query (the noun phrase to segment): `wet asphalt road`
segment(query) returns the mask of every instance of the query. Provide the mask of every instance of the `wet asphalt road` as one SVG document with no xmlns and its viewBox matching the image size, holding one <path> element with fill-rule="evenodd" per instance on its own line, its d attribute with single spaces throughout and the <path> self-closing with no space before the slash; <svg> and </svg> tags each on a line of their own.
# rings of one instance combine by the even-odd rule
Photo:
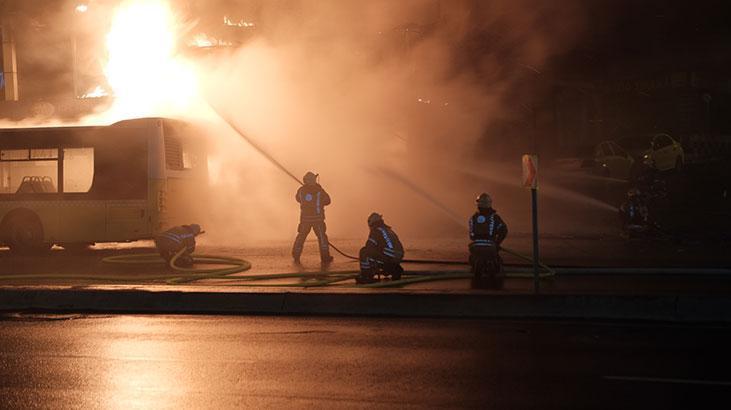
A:
<svg viewBox="0 0 731 410">
<path fill-rule="evenodd" d="M 663 408 L 728 408 L 731 392 L 731 328 L 633 324 L 331 318 L 168 316 L 37 316 L 5 314 L 0 322 L 0 408 L 419 408 L 430 407 L 519 408 Z"/>
</svg>

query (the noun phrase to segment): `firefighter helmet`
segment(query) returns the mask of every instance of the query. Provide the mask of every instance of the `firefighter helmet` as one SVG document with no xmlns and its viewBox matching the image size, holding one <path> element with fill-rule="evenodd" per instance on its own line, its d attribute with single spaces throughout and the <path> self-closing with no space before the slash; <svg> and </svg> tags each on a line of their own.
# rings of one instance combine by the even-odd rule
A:
<svg viewBox="0 0 731 410">
<path fill-rule="evenodd" d="M 374 212 L 369 215 L 369 216 L 367 220 L 369 227 L 375 226 L 376 224 L 383 223 L 383 219 L 382 215 Z"/>
<path fill-rule="evenodd" d="M 200 234 L 201 230 L 201 229 L 200 225 L 196 224 L 190 224 L 192 225 L 188 225 L 188 227 L 194 235 L 196 235 Z"/>
<path fill-rule="evenodd" d="M 481 193 L 476 199 L 476 203 L 479 209 L 480 208 L 491 208 L 492 206 L 492 200 L 490 196 L 486 193 Z"/>
<path fill-rule="evenodd" d="M 313 185 L 317 183 L 317 179 L 318 175 L 310 171 L 309 171 L 303 176 L 303 181 L 305 185 Z"/>
</svg>

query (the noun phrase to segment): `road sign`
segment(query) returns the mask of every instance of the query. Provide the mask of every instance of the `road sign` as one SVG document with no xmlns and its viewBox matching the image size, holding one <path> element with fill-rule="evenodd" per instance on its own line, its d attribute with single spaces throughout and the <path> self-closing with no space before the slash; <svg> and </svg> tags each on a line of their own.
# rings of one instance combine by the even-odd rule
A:
<svg viewBox="0 0 731 410">
<path fill-rule="evenodd" d="M 522 156 L 522 167 L 523 173 L 522 186 L 526 188 L 537 189 L 538 185 L 537 171 L 538 169 L 538 155 L 526 154 Z"/>
</svg>

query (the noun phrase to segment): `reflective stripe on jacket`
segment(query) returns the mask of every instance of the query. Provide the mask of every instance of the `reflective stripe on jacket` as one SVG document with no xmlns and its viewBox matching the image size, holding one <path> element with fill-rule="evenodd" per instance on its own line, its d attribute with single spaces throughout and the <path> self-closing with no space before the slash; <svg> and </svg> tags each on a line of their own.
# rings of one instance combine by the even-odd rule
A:
<svg viewBox="0 0 731 410">
<path fill-rule="evenodd" d="M 481 210 L 475 213 L 468 221 L 470 238 L 475 244 L 491 242 L 500 245 L 507 235 L 508 231 L 507 226 L 499 215 L 492 209 L 487 210 Z"/>
<path fill-rule="evenodd" d="M 319 184 L 315 184 L 311 185 L 304 185 L 299 188 L 295 196 L 295 198 L 300 205 L 301 213 L 301 220 L 306 221 L 319 221 L 325 219 L 325 212 L 324 207 L 331 203 L 330 197 Z"/>
<path fill-rule="evenodd" d="M 396 233 L 389 227 L 385 225 L 380 225 L 371 228 L 368 239 L 365 246 L 368 248 L 375 249 L 378 253 L 383 255 L 392 260 L 399 261 L 403 259 L 404 253 L 403 247 Z"/>
<path fill-rule="evenodd" d="M 195 250 L 195 236 L 192 231 L 185 227 L 181 226 L 177 226 L 159 234 L 155 237 L 155 241 L 160 247 L 163 242 L 166 242 L 176 250 L 179 250 L 186 246 L 191 253 Z"/>
</svg>

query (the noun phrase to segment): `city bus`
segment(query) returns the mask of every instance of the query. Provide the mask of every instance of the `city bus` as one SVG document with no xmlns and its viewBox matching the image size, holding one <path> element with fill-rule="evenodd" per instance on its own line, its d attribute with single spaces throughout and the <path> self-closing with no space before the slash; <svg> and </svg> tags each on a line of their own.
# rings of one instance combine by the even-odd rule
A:
<svg viewBox="0 0 731 410">
<path fill-rule="evenodd" d="M 179 224 L 200 223 L 196 205 L 204 195 L 207 184 L 207 162 L 204 137 L 191 125 L 182 121 L 160 118 L 144 118 L 123 121 L 107 126 L 89 126 L 0 129 L 0 243 L 20 252 L 48 249 L 53 244 L 69 247 L 81 247 L 100 242 L 124 242 L 151 238 L 160 231 Z"/>
</svg>

